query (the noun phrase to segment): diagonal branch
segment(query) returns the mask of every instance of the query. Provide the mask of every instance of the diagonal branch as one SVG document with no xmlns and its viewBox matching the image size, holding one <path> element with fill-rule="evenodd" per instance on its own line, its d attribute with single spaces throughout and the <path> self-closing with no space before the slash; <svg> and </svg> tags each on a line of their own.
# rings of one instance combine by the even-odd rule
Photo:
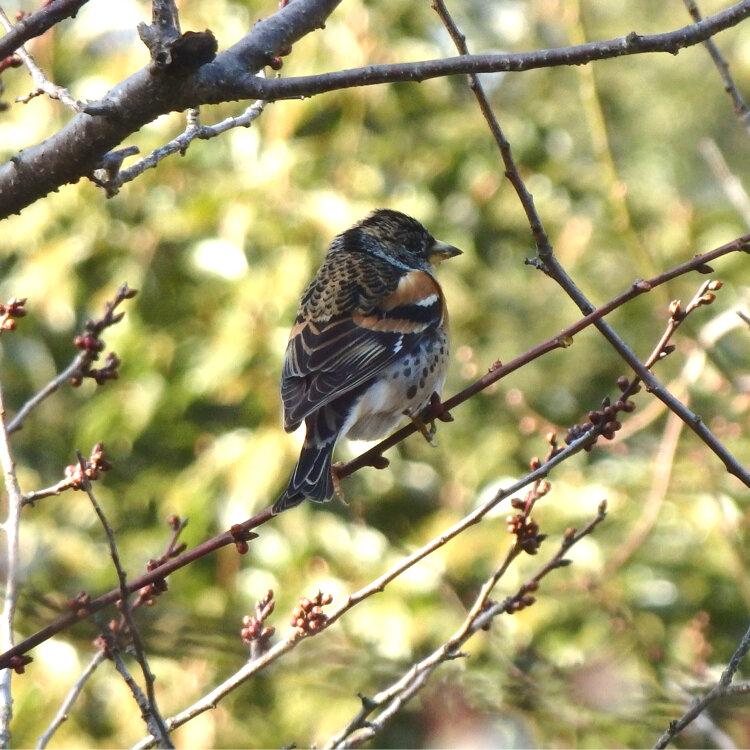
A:
<svg viewBox="0 0 750 750">
<path fill-rule="evenodd" d="M 59 100 L 74 111 L 79 113 L 82 109 L 82 105 L 74 99 L 68 90 L 61 86 L 55 84 L 46 77 L 33 58 L 21 45 L 15 52 L 25 65 L 34 84 L 35 88 L 32 92 L 16 101 L 28 102 L 32 98 L 41 94 L 46 94 L 51 98 Z M 7 30 L 11 30 L 12 26 L 5 12 L 0 7 L 0 24 Z"/>
<path fill-rule="evenodd" d="M 420 561 L 445 545 L 473 525 L 478 523 L 503 501 L 525 487 L 541 480 L 558 465 L 585 448 L 590 443 L 591 435 L 584 435 L 552 455 L 546 461 L 510 486 L 501 489 L 491 498 L 385 572 L 362 588 L 346 597 L 322 622 L 320 628 L 303 636 L 297 631 L 287 638 L 277 643 L 260 657 L 248 662 L 232 676 L 187 709 L 165 721 L 170 731 L 184 724 L 202 712 L 215 708 L 217 703 L 241 684 L 306 639 L 324 631 L 349 612 L 354 606 L 384 590 L 386 586 Z M 134 749 L 141 750 L 154 746 L 153 736 L 135 744 Z M 477 623 L 481 617 L 480 627 L 487 623 L 486 611 L 477 615 Z M 605 508 L 600 506 L 599 520 L 603 520 Z M 503 601 L 504 606 L 509 607 L 513 596 Z M 569 547 L 572 536 L 567 541 Z M 551 560 L 547 565 L 553 565 Z"/>
<path fill-rule="evenodd" d="M 745 633 L 716 685 L 704 695 L 695 699 L 683 715 L 677 720 L 670 722 L 669 726 L 653 747 L 660 750 L 667 747 L 673 739 L 703 712 L 706 708 L 717 700 L 733 693 L 741 693 L 745 694 L 750 691 L 750 687 L 746 682 L 733 686 L 733 680 L 741 662 L 750 650 L 750 626 Z"/>
<path fill-rule="evenodd" d="M 510 548 L 503 561 L 493 574 L 485 581 L 464 621 L 450 638 L 428 656 L 413 666 L 392 685 L 371 698 L 361 696 L 363 707 L 348 724 L 323 747 L 327 749 L 357 747 L 377 734 L 402 706 L 426 685 L 428 679 L 439 665 L 464 655 L 460 650 L 467 641 L 480 630 L 489 628 L 494 618 L 502 614 L 513 614 L 533 602 L 528 599 L 529 593 L 538 589 L 540 583 L 547 575 L 571 562 L 566 556 L 570 549 L 586 536 L 590 535 L 606 517 L 606 502 L 602 501 L 596 515 L 580 530 L 569 529 L 553 556 L 530 578 L 520 585 L 516 592 L 499 602 L 492 602 L 490 595 L 513 561 L 522 550 L 517 544 Z M 367 719 L 375 710 L 380 712 L 375 719 Z"/>
<path fill-rule="evenodd" d="M 574 335 L 630 300 L 682 274 L 703 268 L 708 262 L 733 252 L 746 252 L 750 243 L 750 235 L 746 235 L 707 253 L 700 255 L 647 281 L 635 282 L 621 295 L 527 352 L 504 365 L 497 363 L 483 376 L 459 393 L 446 400 L 442 406 L 446 410 L 459 405 L 501 378 L 533 360 L 551 351 L 569 346 Z M 142 575 L 127 582 L 127 589 L 130 593 L 165 578 L 175 571 L 221 548 L 254 537 L 252 530 L 269 521 L 273 516 L 270 505 L 255 516 L 208 540 Z M 0 669 L 8 666 L 13 658 L 26 652 L 80 620 L 117 601 L 121 594 L 119 587 L 87 602 L 85 611 L 79 608 L 64 615 L 0 655 Z M 414 424 L 409 424 L 345 465 L 339 471 L 340 476 L 348 476 L 364 466 L 371 466 L 383 461 L 382 453 L 416 431 Z"/>
<path fill-rule="evenodd" d="M 32 14 L 24 16 L 13 28 L 0 38 L 0 59 L 12 54 L 27 41 L 39 36 L 58 23 L 67 18 L 74 17 L 78 11 L 89 0 L 55 0 L 45 4 L 37 11 Z"/>
<path fill-rule="evenodd" d="M 470 76 L 470 85 L 497 144 L 505 167 L 506 176 L 513 186 L 525 211 L 537 249 L 537 258 L 527 262 L 541 270 L 560 285 L 585 316 L 595 313 L 595 307 L 585 296 L 557 259 L 533 200 L 517 168 L 510 145 L 505 137 L 478 78 L 473 72 Z M 750 474 L 704 423 L 699 415 L 694 413 L 655 378 L 649 369 L 606 321 L 600 315 L 592 323 L 621 357 L 644 383 L 648 392 L 657 397 L 691 429 L 723 463 L 728 472 L 750 488 Z M 465 58 L 469 57 L 465 39 L 456 26 L 442 0 L 434 0 L 433 5 L 441 17 L 457 47 Z M 745 5 L 745 10 L 750 11 L 750 1 L 732 7 L 739 12 L 739 5 Z M 653 288 L 649 281 L 640 282 L 647 291 Z"/>
<path fill-rule="evenodd" d="M 711 39 L 707 39 L 704 43 L 718 71 L 724 85 L 724 89 L 731 97 L 735 112 L 743 121 L 746 127 L 750 127 L 750 109 L 740 93 L 731 73 L 728 65 L 715 42 Z M 688 11 L 695 22 L 700 22 L 703 17 L 697 5 L 694 0 L 683 0 Z"/>
<path fill-rule="evenodd" d="M 48 744 L 53 735 L 60 726 L 67 720 L 70 709 L 78 698 L 86 683 L 90 678 L 98 667 L 107 657 L 106 650 L 99 650 L 94 655 L 89 663 L 83 671 L 70 690 L 55 716 L 45 731 L 39 737 L 36 746 L 37 750 L 43 750 Z"/>
<path fill-rule="evenodd" d="M 120 596 L 118 605 L 129 630 L 136 659 L 141 668 L 146 688 L 146 695 L 133 691 L 149 731 L 159 738 L 160 747 L 174 748 L 157 704 L 154 689 L 155 677 L 150 668 L 145 652 L 145 648 L 134 618 L 131 606 L 128 601 L 129 596 L 126 573 L 122 566 L 114 532 L 93 492 L 90 482 L 86 474 L 86 462 L 82 454 L 78 451 L 78 461 L 81 469 L 82 485 L 106 534 L 112 560 L 118 577 Z M 114 635 L 111 643 L 115 642 Z M 105 633 L 104 638 L 108 637 Z"/>
<path fill-rule="evenodd" d="M 93 173 L 107 154 L 138 129 L 165 113 L 233 100 L 250 99 L 274 100 L 305 97 L 346 88 L 396 82 L 418 81 L 460 74 L 523 71 L 547 67 L 576 65 L 628 55 L 656 52 L 675 54 L 683 48 L 698 44 L 750 17 L 750 0 L 745 0 L 691 25 L 665 33 L 642 35 L 632 32 L 623 37 L 569 47 L 514 54 L 463 55 L 453 58 L 371 66 L 311 76 L 265 79 L 254 75 L 298 39 L 322 27 L 341 0 L 294 0 L 272 16 L 257 23 L 245 37 L 210 62 L 177 75 L 155 75 L 150 67 L 143 68 L 113 88 L 101 101 L 89 105 L 85 112 L 72 119 L 64 128 L 40 144 L 28 148 L 0 167 L 0 219 L 17 212 L 59 187 Z"/>
<path fill-rule="evenodd" d="M 0 167 L 0 219 L 14 214 L 63 185 L 76 182 L 99 168 L 109 152 L 142 127 L 162 114 L 192 108 L 202 104 L 245 98 L 232 93 L 229 82 L 235 79 L 251 80 L 269 62 L 269 58 L 286 49 L 296 41 L 322 26 L 341 0 L 295 0 L 270 17 L 258 22 L 242 40 L 203 68 L 211 69 L 205 76 L 189 68 L 175 73 L 164 73 L 144 67 L 117 85 L 96 105 L 91 104 L 58 132 L 41 143 L 25 149 Z"/>
</svg>

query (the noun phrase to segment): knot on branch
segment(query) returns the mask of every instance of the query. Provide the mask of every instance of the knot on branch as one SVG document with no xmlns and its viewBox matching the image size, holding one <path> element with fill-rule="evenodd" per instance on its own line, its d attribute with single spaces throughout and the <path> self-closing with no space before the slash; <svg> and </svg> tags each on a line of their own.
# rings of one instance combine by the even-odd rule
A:
<svg viewBox="0 0 750 750">
<path fill-rule="evenodd" d="M 233 524 L 229 530 L 235 544 L 238 554 L 246 554 L 249 550 L 248 542 L 259 536 L 257 534 L 248 530 L 241 524 Z"/>
<path fill-rule="evenodd" d="M 150 52 L 152 62 L 151 73 L 165 73 L 175 75 L 185 75 L 193 72 L 214 59 L 218 49 L 217 40 L 211 31 L 196 32 L 188 31 L 181 34 L 173 27 L 165 27 L 140 23 L 138 27 L 139 36 Z"/>
<path fill-rule="evenodd" d="M 25 655 L 15 655 L 10 657 L 8 665 L 16 674 L 24 674 L 25 670 L 25 666 L 33 661 L 32 657 Z"/>
<path fill-rule="evenodd" d="M 625 37 L 625 48 L 629 50 L 635 50 L 640 49 L 643 45 L 643 38 L 638 34 L 634 30 Z"/>
</svg>

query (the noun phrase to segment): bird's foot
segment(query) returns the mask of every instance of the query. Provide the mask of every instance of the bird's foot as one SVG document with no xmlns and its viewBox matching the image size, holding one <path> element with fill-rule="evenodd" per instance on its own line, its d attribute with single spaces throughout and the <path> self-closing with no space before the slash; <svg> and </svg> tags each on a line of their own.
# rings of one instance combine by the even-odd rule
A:
<svg viewBox="0 0 750 750">
<path fill-rule="evenodd" d="M 422 416 L 409 415 L 410 418 L 415 426 L 429 444 L 433 447 L 437 447 L 438 443 L 434 438 L 437 430 L 434 419 L 429 421 L 429 427 L 421 417 Z"/>
<path fill-rule="evenodd" d="M 335 462 L 331 468 L 331 472 L 334 488 L 334 496 L 344 504 L 348 504 L 345 498 L 341 485 L 341 478 L 338 471 L 344 466 L 344 462 Z"/>
</svg>

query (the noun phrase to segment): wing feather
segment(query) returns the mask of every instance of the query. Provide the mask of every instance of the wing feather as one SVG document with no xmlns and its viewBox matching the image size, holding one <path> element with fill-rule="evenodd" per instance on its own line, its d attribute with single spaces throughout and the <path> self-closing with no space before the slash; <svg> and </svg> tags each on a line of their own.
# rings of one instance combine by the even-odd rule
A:
<svg viewBox="0 0 750 750">
<path fill-rule="evenodd" d="M 338 294 L 340 301 L 349 303 L 349 312 L 331 315 L 329 311 L 337 308 L 336 300 L 321 300 L 318 281 L 322 275 L 326 280 L 324 287 L 330 291 L 330 269 L 324 264 L 303 297 L 296 323 L 291 332 L 282 370 L 281 396 L 284 409 L 284 427 L 291 432 L 309 415 L 326 404 L 370 380 L 399 359 L 420 348 L 426 331 L 439 327 L 444 320 L 444 304 L 440 288 L 430 274 L 424 271 L 404 272 L 389 265 L 387 275 L 381 268 L 378 277 L 381 283 L 378 295 L 360 278 L 349 278 L 347 283 L 340 284 Z"/>
</svg>

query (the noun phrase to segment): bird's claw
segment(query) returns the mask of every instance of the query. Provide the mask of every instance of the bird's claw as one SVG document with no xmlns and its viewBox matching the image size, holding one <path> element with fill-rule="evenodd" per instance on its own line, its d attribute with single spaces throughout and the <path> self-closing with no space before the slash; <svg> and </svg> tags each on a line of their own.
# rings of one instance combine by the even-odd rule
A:
<svg viewBox="0 0 750 750">
<path fill-rule="evenodd" d="M 428 443 L 433 447 L 437 447 L 438 443 L 434 438 L 437 431 L 434 419 L 429 421 L 429 426 L 418 416 L 410 415 L 412 422 Z"/>
<path fill-rule="evenodd" d="M 344 466 L 344 462 L 335 462 L 331 468 L 331 472 L 334 488 L 334 496 L 343 503 L 348 504 L 345 498 L 341 485 L 341 478 L 338 471 Z"/>
</svg>

